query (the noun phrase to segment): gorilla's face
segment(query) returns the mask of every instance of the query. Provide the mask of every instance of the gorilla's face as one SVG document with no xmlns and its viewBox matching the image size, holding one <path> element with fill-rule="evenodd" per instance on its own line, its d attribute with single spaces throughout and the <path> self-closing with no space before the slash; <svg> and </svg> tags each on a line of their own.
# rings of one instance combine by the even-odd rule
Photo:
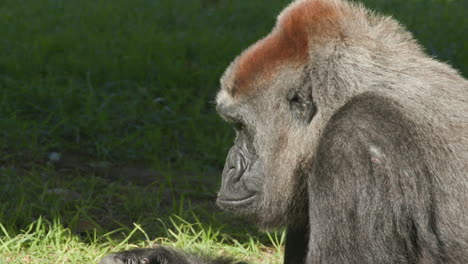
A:
<svg viewBox="0 0 468 264">
<path fill-rule="evenodd" d="M 223 209 L 230 210 L 242 215 L 248 215 L 255 211 L 259 206 L 259 201 L 261 200 L 264 177 L 261 161 L 259 158 L 257 150 L 254 145 L 253 140 L 255 136 L 255 131 L 242 115 L 232 108 L 228 108 L 218 105 L 217 110 L 222 117 L 233 126 L 236 132 L 236 139 L 234 144 L 229 151 L 225 164 L 222 176 L 222 183 L 217 202 Z"/>
<path fill-rule="evenodd" d="M 298 70 L 286 72 L 286 79 L 279 75 L 269 80 L 261 83 L 247 96 L 234 92 L 229 84 L 230 74 L 229 68 L 223 80 L 224 84 L 217 98 L 217 110 L 221 117 L 233 126 L 236 132 L 236 139 L 227 157 L 222 177 L 222 183 L 217 202 L 221 208 L 252 219 L 262 228 L 268 228 L 281 226 L 290 221 L 292 216 L 300 215 L 307 200 L 305 193 L 307 188 L 302 166 L 311 159 L 303 154 L 311 154 L 311 145 L 316 143 L 305 140 L 310 130 L 315 130 L 315 126 L 310 126 L 316 110 L 310 92 L 304 84 L 302 72 Z"/>
</svg>

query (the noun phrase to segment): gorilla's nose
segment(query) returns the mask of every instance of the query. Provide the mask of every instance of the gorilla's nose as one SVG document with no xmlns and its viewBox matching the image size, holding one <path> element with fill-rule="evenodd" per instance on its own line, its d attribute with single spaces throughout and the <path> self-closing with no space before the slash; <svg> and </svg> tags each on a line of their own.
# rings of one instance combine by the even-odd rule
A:
<svg viewBox="0 0 468 264">
<path fill-rule="evenodd" d="M 249 184 L 245 175 L 247 172 L 249 165 L 249 160 L 244 154 L 241 147 L 237 146 L 233 146 L 230 150 L 227 158 L 223 172 L 221 188 L 219 192 L 217 202 L 222 208 L 226 209 L 245 205 L 252 202 L 251 198 L 256 194 L 248 188 Z"/>
<path fill-rule="evenodd" d="M 239 181 L 243 174 L 245 170 L 245 158 L 242 153 L 238 147 L 232 147 L 230 151 L 227 159 L 227 163 L 226 165 L 228 170 L 227 173 L 229 174 L 230 182 L 231 183 L 235 183 Z"/>
<path fill-rule="evenodd" d="M 234 145 L 230 150 L 227 157 L 222 176 L 222 184 L 221 188 L 226 190 L 230 192 L 236 191 L 240 181 L 247 167 L 246 160 L 240 148 Z M 227 190 L 226 189 L 231 189 Z"/>
</svg>

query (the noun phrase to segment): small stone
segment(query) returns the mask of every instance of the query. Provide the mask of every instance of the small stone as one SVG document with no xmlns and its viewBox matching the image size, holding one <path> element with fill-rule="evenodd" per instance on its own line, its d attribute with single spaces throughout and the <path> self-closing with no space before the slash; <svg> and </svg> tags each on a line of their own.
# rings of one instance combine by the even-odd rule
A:
<svg viewBox="0 0 468 264">
<path fill-rule="evenodd" d="M 61 158 L 61 154 L 57 152 L 53 152 L 49 153 L 49 160 L 52 162 L 58 162 Z"/>
</svg>

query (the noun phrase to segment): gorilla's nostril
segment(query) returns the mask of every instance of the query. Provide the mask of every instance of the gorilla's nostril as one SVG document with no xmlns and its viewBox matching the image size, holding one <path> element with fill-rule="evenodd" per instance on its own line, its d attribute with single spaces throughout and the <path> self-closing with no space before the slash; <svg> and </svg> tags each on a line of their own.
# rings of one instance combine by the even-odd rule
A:
<svg viewBox="0 0 468 264">
<path fill-rule="evenodd" d="M 238 170 L 240 173 L 241 175 L 244 172 L 245 168 L 245 159 L 243 155 L 239 152 L 237 159 L 236 166 Z"/>
</svg>

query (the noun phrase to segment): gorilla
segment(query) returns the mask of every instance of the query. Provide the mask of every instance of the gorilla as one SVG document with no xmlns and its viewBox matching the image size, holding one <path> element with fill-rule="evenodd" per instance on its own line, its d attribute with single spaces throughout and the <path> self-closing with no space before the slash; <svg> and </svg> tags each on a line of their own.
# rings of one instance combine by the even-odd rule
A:
<svg viewBox="0 0 468 264">
<path fill-rule="evenodd" d="M 468 82 L 457 71 L 425 54 L 409 32 L 392 18 L 373 13 L 359 4 L 338 0 L 296 0 L 281 13 L 272 32 L 246 50 L 232 62 L 221 79 L 221 88 L 216 99 L 218 113 L 236 130 L 236 140 L 227 157 L 217 203 L 223 209 L 254 220 L 262 229 L 287 228 L 284 264 L 334 263 L 373 264 L 377 263 L 424 264 L 449 263 L 468 263 Z M 219 264 L 236 262 L 229 259 L 207 259 L 162 247 L 116 253 L 106 256 L 100 264 L 135 263 Z"/>
</svg>

